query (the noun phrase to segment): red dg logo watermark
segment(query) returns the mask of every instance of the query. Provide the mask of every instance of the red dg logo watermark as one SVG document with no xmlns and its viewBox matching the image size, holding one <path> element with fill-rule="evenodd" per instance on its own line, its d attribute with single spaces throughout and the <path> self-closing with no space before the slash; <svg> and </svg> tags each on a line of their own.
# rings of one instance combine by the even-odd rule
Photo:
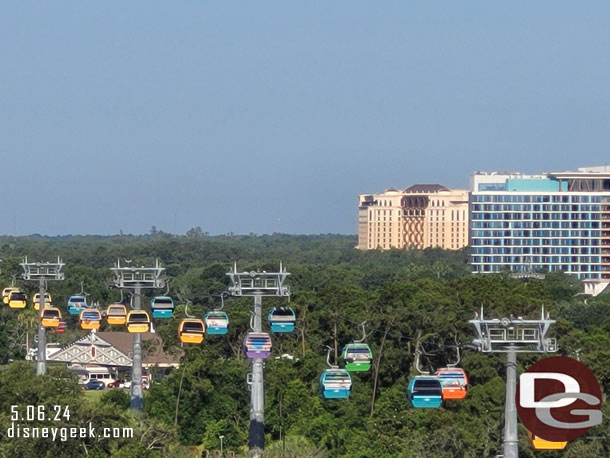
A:
<svg viewBox="0 0 610 458">
<path fill-rule="evenodd" d="M 601 406 L 602 398 L 601 388 L 593 372 L 583 364 L 572 358 L 557 356 L 540 360 L 520 376 L 516 394 L 516 401 L 519 417 L 528 430 L 537 436 L 548 441 L 563 442 L 575 439 L 585 434 L 591 427 L 601 424 L 602 420 Z"/>
</svg>

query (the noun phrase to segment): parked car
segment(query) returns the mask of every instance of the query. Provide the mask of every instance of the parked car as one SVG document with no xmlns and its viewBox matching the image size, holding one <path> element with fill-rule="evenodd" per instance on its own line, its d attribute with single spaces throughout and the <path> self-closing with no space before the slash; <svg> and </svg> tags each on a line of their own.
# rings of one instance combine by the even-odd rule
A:
<svg viewBox="0 0 610 458">
<path fill-rule="evenodd" d="M 105 384 L 102 381 L 93 379 L 88 382 L 83 387 L 87 390 L 102 390 L 105 388 Z"/>
<path fill-rule="evenodd" d="M 126 389 L 130 389 L 133 382 L 129 381 L 122 381 L 118 384 L 109 384 L 108 387 L 117 387 Z M 142 389 L 147 390 L 149 387 L 148 382 L 147 382 L 143 380 L 142 383 Z"/>
<path fill-rule="evenodd" d="M 120 388 L 123 383 L 125 383 L 125 381 L 124 379 L 120 379 L 105 385 L 109 388 Z"/>
</svg>

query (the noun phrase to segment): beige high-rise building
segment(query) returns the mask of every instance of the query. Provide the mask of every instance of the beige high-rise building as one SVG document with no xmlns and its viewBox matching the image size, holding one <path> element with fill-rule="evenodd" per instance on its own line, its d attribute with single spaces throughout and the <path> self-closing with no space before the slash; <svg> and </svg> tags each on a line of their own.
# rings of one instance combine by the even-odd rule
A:
<svg viewBox="0 0 610 458">
<path fill-rule="evenodd" d="M 456 250 L 467 246 L 469 242 L 468 199 L 468 190 L 457 189 L 451 190 L 441 185 L 433 184 L 416 184 L 404 190 L 389 189 L 379 194 L 359 194 L 358 248 L 363 250 L 372 249 L 410 248 L 423 249 L 431 247 L 439 247 L 445 249 Z"/>
</svg>

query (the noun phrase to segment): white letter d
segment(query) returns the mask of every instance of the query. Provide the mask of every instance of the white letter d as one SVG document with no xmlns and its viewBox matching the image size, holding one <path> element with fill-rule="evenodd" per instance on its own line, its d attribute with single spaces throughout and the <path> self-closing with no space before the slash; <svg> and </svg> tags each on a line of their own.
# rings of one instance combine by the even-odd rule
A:
<svg viewBox="0 0 610 458">
<path fill-rule="evenodd" d="M 551 402 L 535 401 L 535 381 L 538 379 L 550 379 L 560 381 L 564 386 L 564 392 L 569 393 L 580 393 L 580 386 L 577 380 L 566 374 L 550 372 L 527 372 L 520 375 L 520 405 L 525 408 L 557 408 L 567 406 L 574 402 L 577 399 L 573 397 L 567 397 L 563 399 Z"/>
</svg>

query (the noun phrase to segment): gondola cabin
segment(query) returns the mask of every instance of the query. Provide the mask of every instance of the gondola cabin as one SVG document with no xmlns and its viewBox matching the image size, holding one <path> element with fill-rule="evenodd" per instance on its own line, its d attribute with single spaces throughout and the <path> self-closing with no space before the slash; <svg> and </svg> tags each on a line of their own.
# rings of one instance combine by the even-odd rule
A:
<svg viewBox="0 0 610 458">
<path fill-rule="evenodd" d="M 81 329 L 86 330 L 99 329 L 101 324 L 102 317 L 100 311 L 97 309 L 91 308 L 81 310 L 79 317 L 79 321 Z"/>
<path fill-rule="evenodd" d="M 443 400 L 454 399 L 458 400 L 466 398 L 468 380 L 465 371 L 460 368 L 441 368 L 434 374 L 441 380 L 442 390 L 442 394 Z"/>
<path fill-rule="evenodd" d="M 132 310 L 127 314 L 126 324 L 128 332 L 133 333 L 141 333 L 148 332 L 150 328 L 150 316 L 146 311 L 142 310 Z"/>
<path fill-rule="evenodd" d="M 441 382 L 438 377 L 432 376 L 416 376 L 410 379 L 408 387 L 408 398 L 414 408 L 439 408 L 442 402 L 442 387 Z"/>
<path fill-rule="evenodd" d="M 246 335 L 243 345 L 247 357 L 251 359 L 258 358 L 265 359 L 269 357 L 272 349 L 272 342 L 268 333 L 255 333 L 251 332 Z"/>
<path fill-rule="evenodd" d="M 19 291 L 19 288 L 13 287 L 6 287 L 8 288 L 4 288 L 2 292 L 2 301 L 3 303 L 8 305 L 9 297 L 10 293 L 14 291 L 17 292 Z"/>
<path fill-rule="evenodd" d="M 39 310 L 40 308 L 40 293 L 36 293 L 33 298 L 32 302 L 35 310 Z M 44 297 L 44 306 L 47 307 L 51 307 L 52 301 L 51 295 L 49 293 L 45 292 Z"/>
<path fill-rule="evenodd" d="M 563 450 L 567 445 L 568 441 L 562 442 L 558 442 L 548 441 L 541 438 L 532 434 L 532 433 L 528 431 L 528 436 L 530 443 L 531 447 L 535 450 Z"/>
<path fill-rule="evenodd" d="M 368 371 L 370 370 L 373 357 L 371 349 L 367 344 L 361 343 L 352 343 L 345 345 L 342 354 L 345 364 L 345 368 L 349 371 Z"/>
<path fill-rule="evenodd" d="M 77 296 L 70 296 L 67 302 L 67 310 L 71 316 L 79 316 L 81 311 L 88 307 L 85 296 L 75 295 Z"/>
<path fill-rule="evenodd" d="M 61 320 L 59 324 L 55 329 L 55 333 L 58 334 L 64 334 L 67 327 L 66 322 L 62 321 Z"/>
<path fill-rule="evenodd" d="M 173 299 L 171 297 L 163 296 L 154 297 L 151 301 L 151 307 L 153 318 L 162 319 L 167 319 L 172 318 L 174 309 L 175 307 Z"/>
<path fill-rule="evenodd" d="M 209 311 L 204 316 L 204 321 L 206 326 L 206 330 L 207 334 L 214 335 L 223 335 L 228 333 L 229 318 L 225 312 L 219 311 Z"/>
<path fill-rule="evenodd" d="M 347 399 L 351 391 L 352 381 L 350 374 L 346 369 L 328 369 L 323 371 L 320 378 L 320 388 L 322 395 L 325 399 Z"/>
<path fill-rule="evenodd" d="M 59 309 L 54 307 L 46 307 L 42 309 L 41 320 L 41 325 L 46 328 L 57 328 L 61 321 L 62 317 L 61 313 Z"/>
<path fill-rule="evenodd" d="M 275 307 L 270 310 L 268 317 L 268 321 L 272 332 L 277 333 L 293 332 L 295 327 L 296 317 L 295 313 L 293 309 L 289 307 Z"/>
<path fill-rule="evenodd" d="M 126 306 L 122 304 L 112 304 L 107 307 L 106 312 L 106 320 L 109 325 L 123 325 L 126 323 L 127 311 Z"/>
<path fill-rule="evenodd" d="M 15 309 L 24 309 L 27 304 L 27 297 L 24 292 L 17 290 L 19 291 L 10 291 L 8 298 L 8 307 Z"/>
<path fill-rule="evenodd" d="M 179 325 L 178 332 L 178 337 L 182 343 L 191 344 L 202 344 L 206 330 L 204 321 L 197 319 L 188 319 L 188 318 L 181 321 Z"/>
</svg>

